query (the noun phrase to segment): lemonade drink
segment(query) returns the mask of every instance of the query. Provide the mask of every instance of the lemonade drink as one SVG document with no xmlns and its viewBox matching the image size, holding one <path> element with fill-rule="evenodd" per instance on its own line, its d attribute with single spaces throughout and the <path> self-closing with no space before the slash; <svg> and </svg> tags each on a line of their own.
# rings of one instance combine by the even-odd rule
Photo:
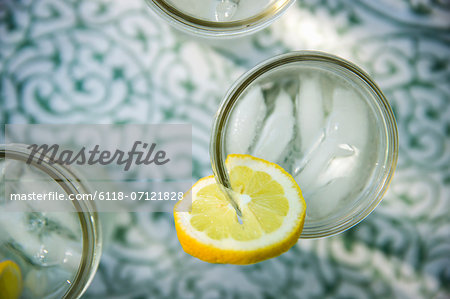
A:
<svg viewBox="0 0 450 299">
<path fill-rule="evenodd" d="M 293 74 L 271 84 L 263 85 L 258 84 L 249 89 L 238 104 L 231 117 L 226 137 L 226 153 L 247 153 L 279 164 L 293 176 L 301 188 L 308 205 L 307 217 L 317 219 L 325 218 L 340 211 L 339 206 L 345 205 L 347 200 L 351 200 L 356 190 L 363 190 L 371 176 L 379 158 L 376 154 L 379 145 L 376 142 L 378 134 L 370 108 L 363 95 L 353 86 L 340 77 L 330 72 L 305 67 L 299 76 Z"/>
<path fill-rule="evenodd" d="M 285 11 L 295 0 L 209 0 L 187 1 L 189 0 L 146 0 L 150 7 L 163 18 L 180 29 L 199 35 L 214 36 L 228 36 L 240 34 L 247 34 L 262 28 L 268 25 Z"/>
<path fill-rule="evenodd" d="M 222 22 L 248 19 L 270 9 L 276 2 L 284 2 L 277 0 L 254 0 L 250 1 L 230 0 L 202 0 L 198 1 L 176 0 L 167 0 L 167 3 L 187 14 L 197 18 L 209 21 Z"/>
<path fill-rule="evenodd" d="M 95 272 L 100 256 L 101 246 L 97 224 L 95 222 L 96 217 L 92 212 L 91 203 L 81 203 L 69 201 L 49 201 L 45 203 L 39 200 L 10 200 L 16 195 L 25 195 L 28 199 L 30 194 L 58 194 L 67 196 L 70 185 L 71 173 L 61 166 L 55 166 L 57 170 L 44 162 L 38 167 L 25 163 L 28 153 L 25 147 L 17 145 L 0 145 L 0 262 L 9 260 L 14 262 L 20 268 L 22 281 L 22 298 L 78 298 L 87 287 Z M 81 184 L 77 190 L 84 193 Z M 62 176 L 56 178 L 57 173 Z M 84 210 L 86 213 L 77 213 Z"/>
<path fill-rule="evenodd" d="M 230 91 L 220 109 L 214 127 L 211 148 L 213 168 L 220 181 L 224 176 L 217 161 L 229 154 L 249 154 L 278 164 L 293 176 L 302 190 L 307 206 L 305 227 L 302 236 L 313 237 L 328 235 L 345 229 L 361 220 L 376 206 L 388 185 L 396 160 L 396 129 L 391 109 L 374 83 L 355 66 L 331 56 L 313 52 L 285 54 L 258 66 L 243 77 Z"/>
</svg>

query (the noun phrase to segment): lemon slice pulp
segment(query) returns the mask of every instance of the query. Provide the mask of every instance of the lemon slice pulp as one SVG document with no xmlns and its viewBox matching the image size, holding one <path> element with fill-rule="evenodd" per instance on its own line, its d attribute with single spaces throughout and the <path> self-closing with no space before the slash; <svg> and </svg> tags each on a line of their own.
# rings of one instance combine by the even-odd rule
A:
<svg viewBox="0 0 450 299">
<path fill-rule="evenodd" d="M 17 264 L 10 260 L 7 260 L 0 262 L 0 299 L 16 299 L 20 296 L 22 288 L 22 277 L 20 268 Z"/>
<path fill-rule="evenodd" d="M 281 254 L 286 251 L 296 243 L 301 233 L 304 222 L 306 206 L 299 187 L 292 177 L 279 166 L 273 163 L 247 155 L 233 155 L 228 156 L 226 164 L 232 186 L 233 198 L 239 207 L 242 215 L 240 223 L 235 210 L 229 202 L 223 191 L 212 176 L 206 177 L 198 181 L 185 196 L 183 200 L 177 203 L 174 210 L 175 222 L 178 237 L 183 248 L 186 252 L 204 261 L 215 263 L 248 264 L 255 263 Z"/>
</svg>

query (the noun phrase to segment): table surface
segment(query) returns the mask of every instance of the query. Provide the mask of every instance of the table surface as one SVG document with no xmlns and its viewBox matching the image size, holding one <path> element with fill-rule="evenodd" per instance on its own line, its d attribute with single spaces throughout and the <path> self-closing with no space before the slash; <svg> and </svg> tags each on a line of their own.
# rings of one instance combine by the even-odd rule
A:
<svg viewBox="0 0 450 299">
<path fill-rule="evenodd" d="M 202 262 L 183 252 L 176 238 L 172 216 L 168 213 L 114 213 L 114 231 L 105 249 L 96 277 L 83 298 L 411 298 L 450 298 L 450 3 L 445 0 L 378 0 L 299 0 L 270 27 L 248 37 L 222 41 L 194 38 L 174 30 L 150 11 L 143 0 L 117 1 L 100 0 L 70 1 L 1 0 L 0 5 L 0 123 L 191 123 L 193 127 L 193 155 L 194 179 L 211 174 L 208 147 L 212 118 L 228 87 L 245 71 L 266 58 L 292 50 L 311 49 L 326 51 L 354 62 L 370 74 L 383 90 L 395 113 L 399 135 L 399 162 L 392 184 L 380 206 L 359 225 L 337 236 L 318 240 L 301 240 L 288 252 L 279 257 L 251 266 L 215 265 Z"/>
</svg>

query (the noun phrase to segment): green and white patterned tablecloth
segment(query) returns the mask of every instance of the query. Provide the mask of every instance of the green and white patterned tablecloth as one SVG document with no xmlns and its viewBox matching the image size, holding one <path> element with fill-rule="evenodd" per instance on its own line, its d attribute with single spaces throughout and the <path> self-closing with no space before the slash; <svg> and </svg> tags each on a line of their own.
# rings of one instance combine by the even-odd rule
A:
<svg viewBox="0 0 450 299">
<path fill-rule="evenodd" d="M 400 147 L 398 168 L 390 188 L 381 205 L 362 223 L 338 236 L 317 240 L 301 240 L 287 253 L 277 258 L 249 266 L 215 265 L 202 262 L 184 253 L 177 240 L 171 215 L 166 213 L 114 214 L 115 227 L 95 279 L 83 298 L 450 298 L 450 2 L 445 0 L 298 0 L 284 15 L 268 28 L 251 36 L 234 40 L 216 41 L 194 38 L 173 30 L 146 7 L 144 0 L 96 0 L 74 1 L 50 0 L 0 0 L 0 123 L 191 123 L 193 127 L 193 153 L 194 179 L 210 174 L 208 147 L 212 118 L 227 88 L 245 71 L 265 58 L 291 50 L 310 49 L 323 50 L 353 61 L 367 71 L 379 84 L 393 107 L 398 124 Z"/>
</svg>

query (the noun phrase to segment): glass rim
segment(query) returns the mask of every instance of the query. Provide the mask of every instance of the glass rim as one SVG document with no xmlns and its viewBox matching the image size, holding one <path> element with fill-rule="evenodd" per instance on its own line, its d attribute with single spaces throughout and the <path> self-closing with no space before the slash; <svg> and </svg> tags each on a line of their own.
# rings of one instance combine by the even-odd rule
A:
<svg viewBox="0 0 450 299">
<path fill-rule="evenodd" d="M 260 29 L 268 25 L 278 17 L 291 5 L 296 1 L 294 0 L 279 0 L 263 11 L 256 15 L 242 20 L 225 22 L 218 22 L 197 18 L 185 13 L 171 5 L 164 0 L 146 0 L 147 4 L 161 17 L 178 28 L 201 36 L 216 37 L 228 37 L 248 34 Z"/>
<path fill-rule="evenodd" d="M 320 225 L 308 227 L 306 221 L 300 238 L 306 239 L 326 237 L 338 234 L 356 225 L 369 215 L 381 201 L 390 184 L 396 167 L 398 156 L 398 134 L 394 115 L 389 103 L 380 89 L 367 73 L 351 62 L 334 55 L 318 51 L 295 51 L 272 57 L 258 64 L 238 78 L 228 90 L 218 109 L 212 126 L 209 151 L 212 168 L 217 183 L 226 186 L 231 186 L 224 162 L 224 144 L 226 129 L 226 125 L 236 103 L 245 90 L 258 78 L 267 72 L 291 63 L 304 62 L 311 62 L 324 63 L 343 68 L 366 84 L 380 108 L 380 113 L 383 118 L 387 141 L 386 146 L 385 163 L 386 167 L 375 191 L 374 196 L 367 200 L 367 205 L 363 205 L 362 209 L 354 214 L 348 215 L 338 222 L 334 222 L 332 226 L 326 226 Z"/>
<path fill-rule="evenodd" d="M 80 298 L 89 286 L 96 272 L 100 260 L 102 249 L 102 237 L 101 228 L 95 206 L 95 204 L 89 201 L 72 201 L 77 212 L 80 223 L 82 235 L 82 252 L 79 266 L 72 282 L 62 297 L 63 299 L 76 298 Z M 57 163 L 47 163 L 48 157 L 37 163 L 40 157 L 33 156 L 33 159 L 30 164 L 48 175 L 68 194 L 83 194 L 88 193 L 88 189 L 81 181 L 78 174 L 72 169 Z M 0 159 L 13 159 L 19 161 L 25 162 L 29 159 L 31 151 L 25 144 L 0 144 Z"/>
</svg>

